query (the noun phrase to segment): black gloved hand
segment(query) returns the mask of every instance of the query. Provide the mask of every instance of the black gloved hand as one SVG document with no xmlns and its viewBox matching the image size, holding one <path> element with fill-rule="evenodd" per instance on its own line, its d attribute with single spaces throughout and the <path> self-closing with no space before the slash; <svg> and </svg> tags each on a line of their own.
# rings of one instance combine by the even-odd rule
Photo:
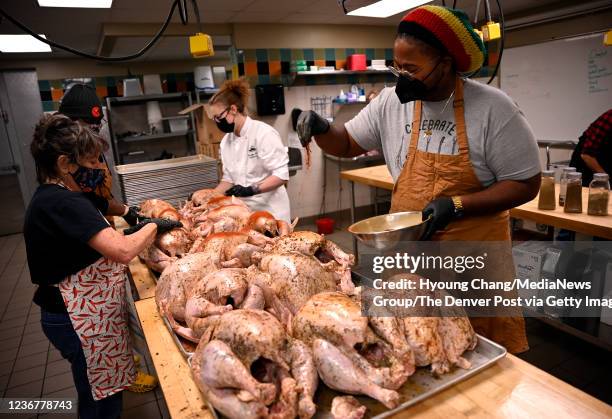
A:
<svg viewBox="0 0 612 419">
<path fill-rule="evenodd" d="M 138 219 L 143 219 L 144 217 L 140 213 L 140 207 L 136 206 L 130 206 L 127 213 L 123 217 L 126 222 L 131 226 L 135 226 L 138 222 Z"/>
<path fill-rule="evenodd" d="M 329 131 L 330 127 L 330 122 L 313 111 L 304 111 L 299 115 L 297 123 L 297 133 L 303 147 L 306 147 L 311 141 L 313 136 L 323 134 Z"/>
<path fill-rule="evenodd" d="M 163 218 L 145 218 L 140 220 L 140 222 L 134 226 L 123 230 L 124 235 L 132 234 L 138 231 L 146 225 L 150 223 L 153 223 L 157 225 L 157 234 L 161 234 L 169 231 L 175 228 L 183 227 L 183 224 L 179 221 Z"/>
<path fill-rule="evenodd" d="M 252 186 L 245 187 L 240 185 L 235 185 L 231 187 L 225 192 L 226 197 L 227 196 L 246 197 L 248 197 L 252 196 L 258 193 L 258 191 Z"/>
<path fill-rule="evenodd" d="M 426 230 L 420 240 L 429 240 L 436 231 L 444 229 L 455 216 L 455 207 L 451 197 L 441 197 L 433 200 L 423 209 L 422 216 L 423 222 L 431 216 L 431 217 Z"/>
</svg>

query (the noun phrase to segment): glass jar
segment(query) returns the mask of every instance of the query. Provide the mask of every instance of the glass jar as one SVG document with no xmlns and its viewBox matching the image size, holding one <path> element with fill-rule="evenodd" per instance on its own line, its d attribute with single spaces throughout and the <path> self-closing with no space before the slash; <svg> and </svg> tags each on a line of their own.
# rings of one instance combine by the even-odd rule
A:
<svg viewBox="0 0 612 419">
<path fill-rule="evenodd" d="M 560 187 L 559 194 L 559 206 L 564 206 L 564 204 L 566 196 L 567 174 L 574 172 L 576 172 L 576 168 L 574 167 L 564 167 L 562 170 L 560 178 L 560 184 L 559 182 Z"/>
<path fill-rule="evenodd" d="M 553 210 L 556 208 L 555 189 L 555 183 L 554 176 L 555 172 L 552 170 L 544 170 L 542 172 L 541 185 L 539 194 L 538 205 L 538 209 L 543 210 Z"/>
<path fill-rule="evenodd" d="M 569 213 L 582 213 L 582 174 L 578 172 L 571 172 L 566 175 L 566 194 L 565 199 L 564 212 Z"/>
<path fill-rule="evenodd" d="M 609 175 L 605 173 L 597 173 L 593 175 L 593 179 L 589 186 L 588 213 L 590 215 L 608 215 L 608 206 L 610 186 L 609 181 Z"/>
</svg>

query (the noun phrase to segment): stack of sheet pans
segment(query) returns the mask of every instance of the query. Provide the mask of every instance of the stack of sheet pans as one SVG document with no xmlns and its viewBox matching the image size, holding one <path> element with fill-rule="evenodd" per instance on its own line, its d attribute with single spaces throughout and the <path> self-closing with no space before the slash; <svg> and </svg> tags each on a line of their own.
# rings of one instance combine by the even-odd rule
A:
<svg viewBox="0 0 612 419">
<path fill-rule="evenodd" d="M 218 183 L 218 161 L 212 158 L 201 155 L 149 162 L 138 163 L 116 166 L 116 171 L 120 182 L 123 199 L 128 205 L 137 205 L 148 199 L 162 199 L 174 205 L 181 205 L 193 191 L 205 188 L 214 188 Z"/>
</svg>

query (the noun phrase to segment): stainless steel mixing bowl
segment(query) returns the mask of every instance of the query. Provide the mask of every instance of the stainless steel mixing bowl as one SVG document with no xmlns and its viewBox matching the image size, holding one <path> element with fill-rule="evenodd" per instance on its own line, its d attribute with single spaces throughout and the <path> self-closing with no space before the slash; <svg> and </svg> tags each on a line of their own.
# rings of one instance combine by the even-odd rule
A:
<svg viewBox="0 0 612 419">
<path fill-rule="evenodd" d="M 429 219 L 422 221 L 422 213 L 419 211 L 407 211 L 371 217 L 349 226 L 348 231 L 355 235 L 361 242 L 368 246 L 381 251 L 390 250 L 394 248 L 401 242 L 417 241 L 421 238 L 426 229 Z"/>
</svg>

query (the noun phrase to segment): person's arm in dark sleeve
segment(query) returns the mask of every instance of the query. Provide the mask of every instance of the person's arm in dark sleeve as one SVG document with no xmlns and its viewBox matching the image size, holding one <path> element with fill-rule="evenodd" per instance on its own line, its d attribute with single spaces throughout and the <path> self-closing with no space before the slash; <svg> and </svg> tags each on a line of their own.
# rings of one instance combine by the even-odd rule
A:
<svg viewBox="0 0 612 419">
<path fill-rule="evenodd" d="M 600 117 L 590 125 L 584 134 L 586 136 L 581 153 L 581 157 L 587 167 L 595 173 L 605 173 L 605 170 L 597 159 L 600 150 L 606 141 L 610 141 L 610 132 L 612 128 L 612 120 L 610 120 L 610 111 Z"/>
</svg>

